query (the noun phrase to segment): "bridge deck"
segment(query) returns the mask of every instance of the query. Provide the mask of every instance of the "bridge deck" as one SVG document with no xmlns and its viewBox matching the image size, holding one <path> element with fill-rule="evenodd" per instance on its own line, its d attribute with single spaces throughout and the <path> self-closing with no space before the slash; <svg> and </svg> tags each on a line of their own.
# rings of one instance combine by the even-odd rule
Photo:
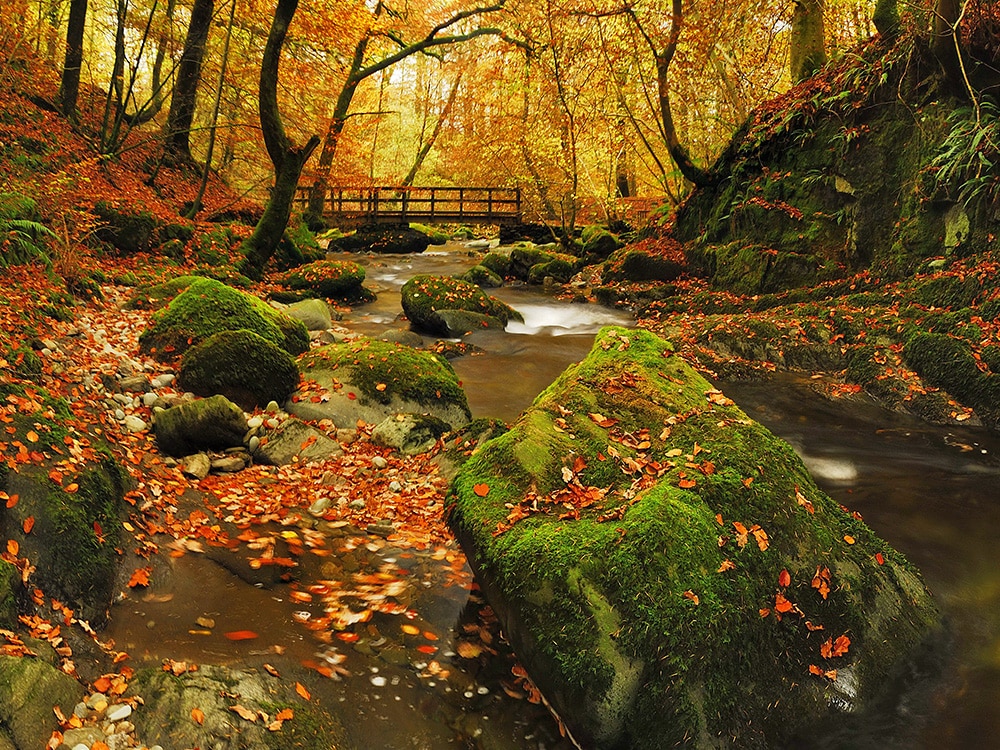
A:
<svg viewBox="0 0 1000 750">
<path fill-rule="evenodd" d="M 520 188 L 462 187 L 408 187 L 380 186 L 376 187 L 330 187 L 324 201 L 323 216 L 341 223 L 406 223 L 411 221 L 430 224 L 446 223 L 517 224 L 522 222 Z M 311 187 L 298 187 L 294 203 L 296 208 L 305 209 Z"/>
</svg>

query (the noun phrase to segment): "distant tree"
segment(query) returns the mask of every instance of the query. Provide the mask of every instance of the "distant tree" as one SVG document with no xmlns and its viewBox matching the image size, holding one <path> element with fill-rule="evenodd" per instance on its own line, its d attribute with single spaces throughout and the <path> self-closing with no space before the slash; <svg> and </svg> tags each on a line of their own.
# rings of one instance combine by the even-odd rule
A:
<svg viewBox="0 0 1000 750">
<path fill-rule="evenodd" d="M 88 4 L 88 0 L 71 0 L 66 39 L 66 52 L 58 97 L 59 109 L 67 117 L 75 117 L 79 90 L 80 78 L 83 56 L 83 42 Z"/>
<path fill-rule="evenodd" d="M 797 83 L 811 76 L 826 64 L 828 58 L 825 47 L 826 39 L 824 17 L 824 0 L 796 0 L 793 11 L 789 52 L 791 81 Z"/>
<path fill-rule="evenodd" d="M 201 69 L 214 11 L 214 0 L 194 0 L 190 20 L 182 53 L 177 72 L 166 128 L 166 149 L 181 160 L 193 161 L 190 149 L 190 133 L 193 121 L 197 90 L 200 81 Z"/>
<path fill-rule="evenodd" d="M 259 107 L 261 128 L 266 148 L 274 168 L 275 176 L 274 185 L 264 211 L 252 235 L 243 245 L 244 258 L 240 265 L 241 272 L 252 278 L 261 279 L 265 265 L 275 252 L 287 226 L 296 189 L 303 167 L 320 142 L 319 136 L 312 135 L 304 146 L 295 146 L 287 136 L 281 119 L 277 98 L 279 67 L 282 48 L 290 25 L 298 6 L 298 0 L 278 0 L 262 59 L 259 87 Z"/>
</svg>

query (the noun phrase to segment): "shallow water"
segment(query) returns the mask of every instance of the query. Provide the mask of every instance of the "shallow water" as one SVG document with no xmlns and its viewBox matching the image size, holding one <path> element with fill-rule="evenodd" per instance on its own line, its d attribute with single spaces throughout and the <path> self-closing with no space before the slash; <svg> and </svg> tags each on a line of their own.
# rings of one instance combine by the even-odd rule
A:
<svg viewBox="0 0 1000 750">
<path fill-rule="evenodd" d="M 947 750 L 986 747 L 1000 725 L 1000 573 L 996 538 L 1000 523 L 1000 440 L 977 430 L 934 427 L 849 400 L 830 403 L 811 390 L 809 381 L 787 376 L 764 384 L 726 383 L 722 388 L 756 419 L 793 444 L 823 488 L 843 505 L 862 513 L 868 525 L 920 568 L 949 622 L 949 636 L 937 652 L 935 667 L 917 675 L 880 713 L 838 723 L 795 746 L 818 748 L 922 748 Z M 189 555 L 173 561 L 174 581 L 170 600 L 126 601 L 117 606 L 109 634 L 134 655 L 155 662 L 164 657 L 202 661 L 275 661 L 279 650 L 291 670 L 298 661 L 346 655 L 351 674 L 340 681 L 322 681 L 314 695 L 344 719 L 354 745 L 389 750 L 409 748 L 495 748 L 505 750 L 569 750 L 544 708 L 510 696 L 512 655 L 499 641 L 492 659 L 464 660 L 454 653 L 471 628 L 484 627 L 484 604 L 459 585 L 446 586 L 439 566 L 425 555 L 399 551 L 379 539 L 345 537 L 343 555 L 365 572 L 405 566 L 421 634 L 403 635 L 399 617 L 375 615 L 360 644 L 319 644 L 293 620 L 303 617 L 304 606 L 288 600 L 285 588 L 254 589 L 203 556 Z M 600 325 L 630 323 L 622 313 L 596 306 L 558 302 L 537 288 L 517 287 L 493 291 L 525 315 L 525 323 L 508 326 L 507 332 L 484 331 L 465 337 L 480 353 L 451 360 L 467 392 L 474 415 L 513 420 L 569 364 L 585 356 Z M 353 256 L 367 266 L 368 283 L 381 293 L 378 302 L 349 311 L 342 325 L 371 336 L 391 328 L 409 328 L 400 315 L 398 288 L 416 273 L 457 274 L 472 264 L 475 258 L 458 245 L 420 256 Z M 229 629 L 257 630 L 259 639 L 234 643 L 220 635 Z M 191 632 L 196 617 L 209 615 L 218 621 L 212 634 Z M 323 575 L 313 560 L 314 569 L 302 570 L 303 580 Z M 438 648 L 431 657 L 418 650 L 430 642 Z"/>
</svg>

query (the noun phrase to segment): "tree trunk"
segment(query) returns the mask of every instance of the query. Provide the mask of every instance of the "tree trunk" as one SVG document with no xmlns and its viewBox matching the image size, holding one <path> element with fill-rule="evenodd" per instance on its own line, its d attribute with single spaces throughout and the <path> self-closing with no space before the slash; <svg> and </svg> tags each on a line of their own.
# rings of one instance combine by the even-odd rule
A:
<svg viewBox="0 0 1000 750">
<path fill-rule="evenodd" d="M 75 117 L 79 90 L 80 76 L 82 64 L 83 42 L 88 0 L 71 0 L 66 43 L 66 52 L 58 98 L 60 111 L 67 117 Z"/>
<path fill-rule="evenodd" d="M 963 74 L 958 41 L 958 26 L 962 12 L 962 0 L 937 0 L 935 7 L 933 50 L 945 74 L 946 86 L 949 93 L 962 97 L 968 94 Z"/>
<path fill-rule="evenodd" d="M 669 67 L 676 51 L 683 19 L 683 11 L 682 0 L 672 0 L 672 26 L 669 40 L 662 52 L 656 54 L 658 93 L 662 125 L 668 151 L 684 177 L 698 187 L 703 187 L 712 184 L 713 180 L 709 172 L 695 165 L 688 151 L 680 142 L 672 116 L 669 83 Z"/>
<path fill-rule="evenodd" d="M 261 126 L 266 148 L 275 170 L 275 183 L 265 210 L 252 235 L 243 245 L 244 258 L 240 265 L 240 271 L 251 278 L 258 279 L 262 277 L 264 267 L 275 251 L 287 226 L 296 189 L 303 167 L 320 142 L 319 136 L 313 135 L 303 147 L 295 146 L 288 138 L 281 120 L 277 99 L 278 76 L 281 51 L 288 29 L 298 5 L 298 0 L 279 0 L 263 54 L 259 88 L 259 105 Z"/>
<path fill-rule="evenodd" d="M 901 29 L 900 24 L 900 18 L 898 8 L 898 0 L 877 0 L 872 19 L 877 31 L 883 38 L 890 39 L 898 36 Z"/>
<path fill-rule="evenodd" d="M 419 170 L 439 135 L 443 125 L 449 117 L 458 93 L 462 77 L 462 71 L 457 77 L 439 117 L 429 137 L 419 150 L 414 163 L 402 183 L 403 186 L 411 186 Z"/>
<path fill-rule="evenodd" d="M 819 70 L 827 61 L 825 46 L 825 33 L 823 0 L 796 0 L 792 20 L 790 43 L 790 73 L 792 82 L 797 83 L 809 77 Z"/>
<path fill-rule="evenodd" d="M 166 127 L 166 149 L 182 160 L 193 161 L 189 138 L 194 114 L 197 90 L 200 79 L 200 73 L 214 9 L 214 0 L 194 0 L 190 21 L 181 58 L 177 70 L 177 76 Z"/>
</svg>

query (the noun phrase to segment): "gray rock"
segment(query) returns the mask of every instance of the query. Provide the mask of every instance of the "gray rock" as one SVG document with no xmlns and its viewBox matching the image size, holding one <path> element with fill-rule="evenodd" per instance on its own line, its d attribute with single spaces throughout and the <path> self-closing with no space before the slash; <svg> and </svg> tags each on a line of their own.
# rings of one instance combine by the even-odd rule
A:
<svg viewBox="0 0 1000 750">
<path fill-rule="evenodd" d="M 242 410 L 223 396 L 217 395 L 209 398 L 184 403 L 156 414 L 154 425 L 158 445 L 165 453 L 175 456 L 186 456 L 204 449 L 220 449 L 241 446 L 248 430 L 246 416 Z"/>
<path fill-rule="evenodd" d="M 505 323 L 498 318 L 478 313 L 461 310 L 445 310 L 437 310 L 437 316 L 446 329 L 442 334 L 449 337 L 459 337 L 471 332 L 480 330 L 497 329 L 501 330 L 505 329 Z"/>
<path fill-rule="evenodd" d="M 327 302 L 319 298 L 303 300 L 287 306 L 284 311 L 291 317 L 301 321 L 309 331 L 322 331 L 331 327 L 333 317 L 329 306 Z"/>
<path fill-rule="evenodd" d="M 332 440 L 319 430 L 293 418 L 289 418 L 280 424 L 275 431 L 267 435 L 267 441 L 261 440 L 255 455 L 260 462 L 279 466 L 289 464 L 296 458 L 300 461 L 313 461 L 341 455 L 343 451 L 339 444 Z"/>
<path fill-rule="evenodd" d="M 206 453 L 197 453 L 183 458 L 179 465 L 181 470 L 184 475 L 200 480 L 208 476 L 211 469 L 211 462 Z"/>
<path fill-rule="evenodd" d="M 164 373 L 153 378 L 151 382 L 152 387 L 157 389 L 166 387 L 172 385 L 176 377 L 176 375 L 172 373 Z"/>
<path fill-rule="evenodd" d="M 380 422 L 374 429 L 371 437 L 373 443 L 396 450 L 408 456 L 424 452 L 432 448 L 441 436 L 450 430 L 450 426 L 441 420 L 428 415 L 414 414 L 396 414 Z"/>
<path fill-rule="evenodd" d="M 127 415 L 124 420 L 124 425 L 129 432 L 136 433 L 142 432 L 146 430 L 148 426 L 144 420 L 134 415 Z"/>
<path fill-rule="evenodd" d="M 423 348 L 423 338 L 418 334 L 409 330 L 394 329 L 385 331 L 378 336 L 379 340 L 392 343 L 396 343 L 418 349 Z"/>
<path fill-rule="evenodd" d="M 117 722 L 130 717 L 132 713 L 132 707 L 128 704 L 113 704 L 107 709 L 106 718 L 108 721 Z"/>
<path fill-rule="evenodd" d="M 99 727 L 93 726 L 87 726 L 65 730 L 63 734 L 63 743 L 59 748 L 75 748 L 81 745 L 88 749 L 97 741 L 104 741 L 104 734 Z"/>
<path fill-rule="evenodd" d="M 142 401 L 143 405 L 147 407 L 151 407 L 156 404 L 160 397 L 156 393 L 152 392 L 147 392 L 143 394 Z"/>
<path fill-rule="evenodd" d="M 231 455 L 211 461 L 211 467 L 212 471 L 227 473 L 235 473 L 241 471 L 246 468 L 247 462 L 242 456 L 236 455 Z"/>
<path fill-rule="evenodd" d="M 118 384 L 121 391 L 126 392 L 147 392 L 150 388 L 150 380 L 144 375 L 137 375 L 124 378 Z"/>
</svg>

